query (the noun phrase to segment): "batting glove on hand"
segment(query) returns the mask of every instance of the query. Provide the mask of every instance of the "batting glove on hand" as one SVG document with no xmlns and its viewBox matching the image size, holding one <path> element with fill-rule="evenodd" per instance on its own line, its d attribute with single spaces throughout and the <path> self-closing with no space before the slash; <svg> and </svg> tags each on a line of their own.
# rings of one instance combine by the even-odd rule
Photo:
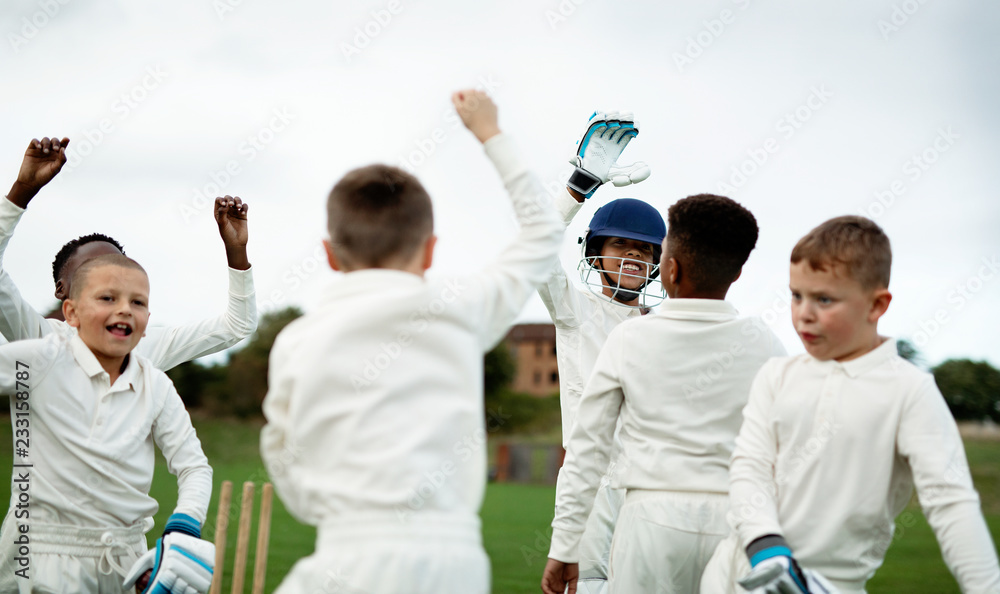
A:
<svg viewBox="0 0 1000 594">
<path fill-rule="evenodd" d="M 619 187 L 641 182 L 650 176 L 650 168 L 643 162 L 637 162 L 629 165 L 619 166 L 617 160 L 628 144 L 638 134 L 639 126 L 630 112 L 595 112 L 591 117 L 586 130 L 576 145 L 576 152 L 569 162 L 577 167 L 566 185 L 589 198 L 600 185 L 609 181 Z"/>
<path fill-rule="evenodd" d="M 183 514 L 173 514 L 168 521 L 162 537 L 156 541 L 156 547 L 150 550 L 134 563 L 124 580 L 123 587 L 129 590 L 147 571 L 153 570 L 148 583 L 142 594 L 206 594 L 210 589 L 213 573 L 215 554 L 215 544 L 200 539 L 200 525 L 195 519 Z"/>
<path fill-rule="evenodd" d="M 739 581 L 740 586 L 754 594 L 838 594 L 838 590 L 831 585 L 821 574 L 808 569 L 802 569 L 791 555 L 791 550 L 783 546 L 775 546 L 760 551 L 750 560 L 754 570 Z"/>
</svg>

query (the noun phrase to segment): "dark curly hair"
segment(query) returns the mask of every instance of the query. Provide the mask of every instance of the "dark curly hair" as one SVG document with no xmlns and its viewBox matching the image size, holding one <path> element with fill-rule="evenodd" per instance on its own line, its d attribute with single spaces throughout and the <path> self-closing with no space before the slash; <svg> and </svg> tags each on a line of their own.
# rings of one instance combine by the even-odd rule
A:
<svg viewBox="0 0 1000 594">
<path fill-rule="evenodd" d="M 679 200 L 669 208 L 667 242 L 671 255 L 678 260 L 696 288 L 701 291 L 714 291 L 724 289 L 735 280 L 757 242 L 759 229 L 755 218 L 749 210 L 729 198 L 708 194 L 699 194 Z"/>
<path fill-rule="evenodd" d="M 124 247 L 112 238 L 102 234 L 94 233 L 77 238 L 65 244 L 56 255 L 52 265 L 52 269 L 54 282 L 58 283 L 65 265 L 68 260 L 76 253 L 77 249 L 86 244 L 93 242 L 104 242 L 114 245 L 124 256 Z"/>
</svg>

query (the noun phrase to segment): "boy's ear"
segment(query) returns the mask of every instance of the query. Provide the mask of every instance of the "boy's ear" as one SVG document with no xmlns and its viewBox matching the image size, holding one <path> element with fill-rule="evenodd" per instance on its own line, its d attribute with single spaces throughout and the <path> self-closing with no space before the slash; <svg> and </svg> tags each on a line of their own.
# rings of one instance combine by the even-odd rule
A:
<svg viewBox="0 0 1000 594">
<path fill-rule="evenodd" d="M 730 284 L 734 283 L 741 277 L 742 273 L 742 267 L 741 267 L 734 278 L 733 279 Z"/>
<path fill-rule="evenodd" d="M 79 328 L 79 321 L 75 307 L 75 302 L 71 299 L 67 299 L 62 302 L 62 311 L 64 319 L 70 327 Z"/>
<path fill-rule="evenodd" d="M 872 305 L 868 315 L 868 321 L 873 324 L 877 322 L 881 316 L 885 314 L 893 297 L 888 289 L 882 288 L 874 291 L 872 295 Z"/>
<path fill-rule="evenodd" d="M 62 278 L 61 278 L 55 282 L 55 291 L 54 295 L 57 300 L 63 301 L 69 296 L 66 289 L 65 284 Z"/>
<path fill-rule="evenodd" d="M 323 244 L 327 255 L 328 262 L 331 268 L 335 271 L 343 271 L 335 255 L 331 244 L 329 240 L 323 240 Z"/>
<path fill-rule="evenodd" d="M 425 242 L 424 257 L 421 265 L 423 270 L 427 270 L 431 267 L 433 260 L 433 255 L 436 244 L 437 236 L 432 234 Z"/>
<path fill-rule="evenodd" d="M 676 258 L 671 257 L 668 261 L 668 268 L 667 273 L 669 282 L 673 285 L 679 284 L 681 277 L 681 267 Z"/>
</svg>

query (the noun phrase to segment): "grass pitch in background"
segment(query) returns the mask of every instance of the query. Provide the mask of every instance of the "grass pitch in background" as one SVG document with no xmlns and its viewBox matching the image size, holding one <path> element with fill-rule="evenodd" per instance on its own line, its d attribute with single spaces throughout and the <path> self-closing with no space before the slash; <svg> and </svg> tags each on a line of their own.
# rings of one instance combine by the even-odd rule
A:
<svg viewBox="0 0 1000 594">
<path fill-rule="evenodd" d="M 488 487 L 482 511 L 484 542 L 493 566 L 493 592 L 498 594 L 537 593 L 548 550 L 554 498 L 554 487 L 504 484 L 492 484 Z M 234 489 L 227 543 L 227 561 L 224 591 L 229 592 L 235 546 L 241 487 L 244 481 L 254 481 L 257 487 L 249 566 L 253 563 L 261 484 L 267 479 L 258 453 L 260 423 L 196 419 L 195 424 L 204 449 L 214 469 L 214 492 L 204 535 L 209 538 L 214 532 L 219 486 L 223 480 L 233 481 Z M 960 591 L 942 560 L 938 545 L 915 500 L 897 521 L 897 532 L 884 564 L 868 585 L 869 594 L 909 593 L 946 594 Z M 294 563 L 314 550 L 315 530 L 295 522 L 276 497 L 273 511 L 266 592 L 273 592 Z M 1000 537 L 1000 440 L 966 440 L 966 448 L 972 472 L 995 543 Z M 176 501 L 176 482 L 159 456 L 151 494 L 161 503 L 155 526 L 148 536 L 151 543 L 156 539 Z M 0 459 L 7 461 L 4 470 L 9 473 L 12 443 L 9 418 L 0 423 Z M 0 490 L 0 495 L 9 499 L 9 481 Z M 252 575 L 252 567 L 247 570 L 247 592 Z"/>
</svg>

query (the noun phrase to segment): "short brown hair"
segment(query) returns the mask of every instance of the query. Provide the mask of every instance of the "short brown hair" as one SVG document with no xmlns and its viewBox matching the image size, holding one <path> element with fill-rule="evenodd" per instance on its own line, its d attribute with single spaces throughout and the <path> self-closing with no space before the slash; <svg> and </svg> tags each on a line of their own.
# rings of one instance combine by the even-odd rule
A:
<svg viewBox="0 0 1000 594">
<path fill-rule="evenodd" d="M 114 266 L 125 268 L 138 270 L 149 277 L 143 267 L 134 260 L 122 254 L 106 254 L 86 261 L 79 266 L 74 272 L 71 280 L 70 295 L 70 299 L 78 299 L 85 285 L 90 272 L 97 268 L 105 266 Z"/>
<path fill-rule="evenodd" d="M 857 216 L 842 216 L 828 220 L 815 228 L 798 241 L 791 254 L 791 263 L 796 264 L 805 259 L 813 270 L 821 270 L 836 264 L 843 264 L 849 276 L 859 282 L 864 289 L 889 288 L 892 256 L 889 239 L 881 228 L 868 218 Z"/>
<path fill-rule="evenodd" d="M 377 164 L 351 170 L 333 187 L 328 200 L 328 229 L 335 254 L 349 266 L 360 268 L 379 268 L 409 257 L 433 232 L 433 213 L 430 197 L 416 177 L 396 167 Z"/>
</svg>

